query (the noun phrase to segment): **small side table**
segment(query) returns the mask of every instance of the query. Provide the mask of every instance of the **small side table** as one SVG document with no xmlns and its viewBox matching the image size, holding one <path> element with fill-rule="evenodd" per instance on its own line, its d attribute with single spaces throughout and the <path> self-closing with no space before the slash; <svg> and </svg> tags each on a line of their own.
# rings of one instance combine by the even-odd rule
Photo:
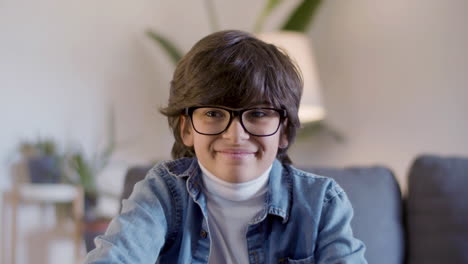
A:
<svg viewBox="0 0 468 264">
<path fill-rule="evenodd" d="M 6 219 L 6 204 L 10 204 L 12 213 L 11 218 L 11 247 L 10 260 L 2 263 L 7 263 L 16 264 L 17 225 L 18 209 L 19 205 L 26 203 L 38 203 L 47 204 L 68 203 L 72 203 L 73 210 L 74 232 L 74 251 L 76 264 L 80 261 L 82 238 L 82 226 L 81 222 L 84 215 L 84 193 L 82 188 L 68 184 L 22 184 L 14 187 L 13 190 L 4 193 L 2 211 L 3 218 Z M 4 249 L 1 256 L 6 260 L 6 253 Z M 4 242 L 2 246 L 5 250 L 5 239 L 2 239 Z M 7 230 L 2 231 L 4 236 Z M 1 225 L 6 226 L 5 221 Z"/>
</svg>

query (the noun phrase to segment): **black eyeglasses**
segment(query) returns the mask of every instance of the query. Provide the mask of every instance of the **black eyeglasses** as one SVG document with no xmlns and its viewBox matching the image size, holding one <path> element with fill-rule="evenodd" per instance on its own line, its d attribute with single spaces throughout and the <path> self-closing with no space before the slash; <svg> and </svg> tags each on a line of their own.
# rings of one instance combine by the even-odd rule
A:
<svg viewBox="0 0 468 264">
<path fill-rule="evenodd" d="M 235 117 L 239 117 L 240 122 L 245 131 L 251 135 L 255 136 L 264 137 L 274 135 L 278 130 L 282 121 L 288 116 L 286 110 L 266 107 L 257 107 L 239 110 L 234 110 L 222 107 L 214 106 L 197 106 L 195 107 L 189 107 L 184 109 L 184 114 L 190 117 L 193 128 L 197 133 L 205 135 L 218 135 L 226 131 Z"/>
</svg>

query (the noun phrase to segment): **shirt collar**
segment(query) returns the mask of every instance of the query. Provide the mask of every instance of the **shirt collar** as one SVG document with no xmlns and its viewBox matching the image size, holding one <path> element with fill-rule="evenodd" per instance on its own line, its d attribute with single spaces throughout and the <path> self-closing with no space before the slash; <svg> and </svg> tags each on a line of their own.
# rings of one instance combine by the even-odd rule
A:
<svg viewBox="0 0 468 264">
<path fill-rule="evenodd" d="M 283 219 L 283 224 L 288 221 L 290 213 L 292 185 L 292 179 L 290 175 L 290 172 L 287 166 L 284 167 L 277 159 L 273 163 L 269 178 L 268 189 L 266 196 L 266 206 L 262 213 L 252 221 L 255 223 L 262 221 L 266 216 L 268 214 L 279 216 Z M 194 200 L 198 200 L 202 186 L 202 172 L 199 166 L 196 158 L 182 158 L 166 164 L 168 172 L 177 177 L 188 177 L 186 185 L 187 190 Z"/>
<path fill-rule="evenodd" d="M 201 179 L 201 171 L 198 165 L 197 158 L 181 158 L 166 163 L 164 164 L 169 174 L 175 177 L 182 178 L 188 178 L 186 182 L 186 186 L 188 193 L 192 196 L 194 200 L 197 200 L 199 193 L 200 193 L 202 184 Z"/>
<path fill-rule="evenodd" d="M 262 220 L 266 217 L 266 213 L 274 215 L 279 216 L 283 219 L 283 223 L 286 223 L 288 221 L 290 212 L 291 198 L 292 180 L 286 167 L 285 167 L 277 160 L 273 161 L 272 169 L 270 175 L 268 190 L 266 198 L 266 211 L 258 218 L 258 222 Z"/>
</svg>

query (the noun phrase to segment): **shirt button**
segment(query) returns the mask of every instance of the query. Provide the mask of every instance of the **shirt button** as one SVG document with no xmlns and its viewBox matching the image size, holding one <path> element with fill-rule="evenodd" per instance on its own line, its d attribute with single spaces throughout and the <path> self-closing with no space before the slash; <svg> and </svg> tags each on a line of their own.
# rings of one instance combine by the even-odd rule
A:
<svg viewBox="0 0 468 264">
<path fill-rule="evenodd" d="M 201 230 L 200 235 L 204 240 L 206 238 L 208 234 L 205 230 Z"/>
</svg>

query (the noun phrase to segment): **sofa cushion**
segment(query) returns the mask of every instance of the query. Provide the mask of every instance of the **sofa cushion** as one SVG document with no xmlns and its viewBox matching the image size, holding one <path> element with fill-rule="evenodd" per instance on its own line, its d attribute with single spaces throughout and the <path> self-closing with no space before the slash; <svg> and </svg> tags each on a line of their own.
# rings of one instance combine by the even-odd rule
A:
<svg viewBox="0 0 468 264">
<path fill-rule="evenodd" d="M 408 209 L 409 260 L 411 264 L 460 263 L 468 263 L 468 158 L 442 157 L 424 155 L 416 159 L 411 168 L 409 176 Z"/>
<path fill-rule="evenodd" d="M 391 264 L 400 264 L 404 262 L 405 250 L 403 211 L 400 188 L 391 171 L 382 167 L 367 167 L 365 168 L 355 168 L 335 169 L 331 168 L 311 169 L 304 169 L 316 174 L 330 177 L 335 179 L 340 186 L 345 190 L 352 204 L 354 211 L 354 217 L 351 223 L 355 237 L 361 240 L 365 243 L 367 249 L 365 255 L 368 263 Z"/>
</svg>

